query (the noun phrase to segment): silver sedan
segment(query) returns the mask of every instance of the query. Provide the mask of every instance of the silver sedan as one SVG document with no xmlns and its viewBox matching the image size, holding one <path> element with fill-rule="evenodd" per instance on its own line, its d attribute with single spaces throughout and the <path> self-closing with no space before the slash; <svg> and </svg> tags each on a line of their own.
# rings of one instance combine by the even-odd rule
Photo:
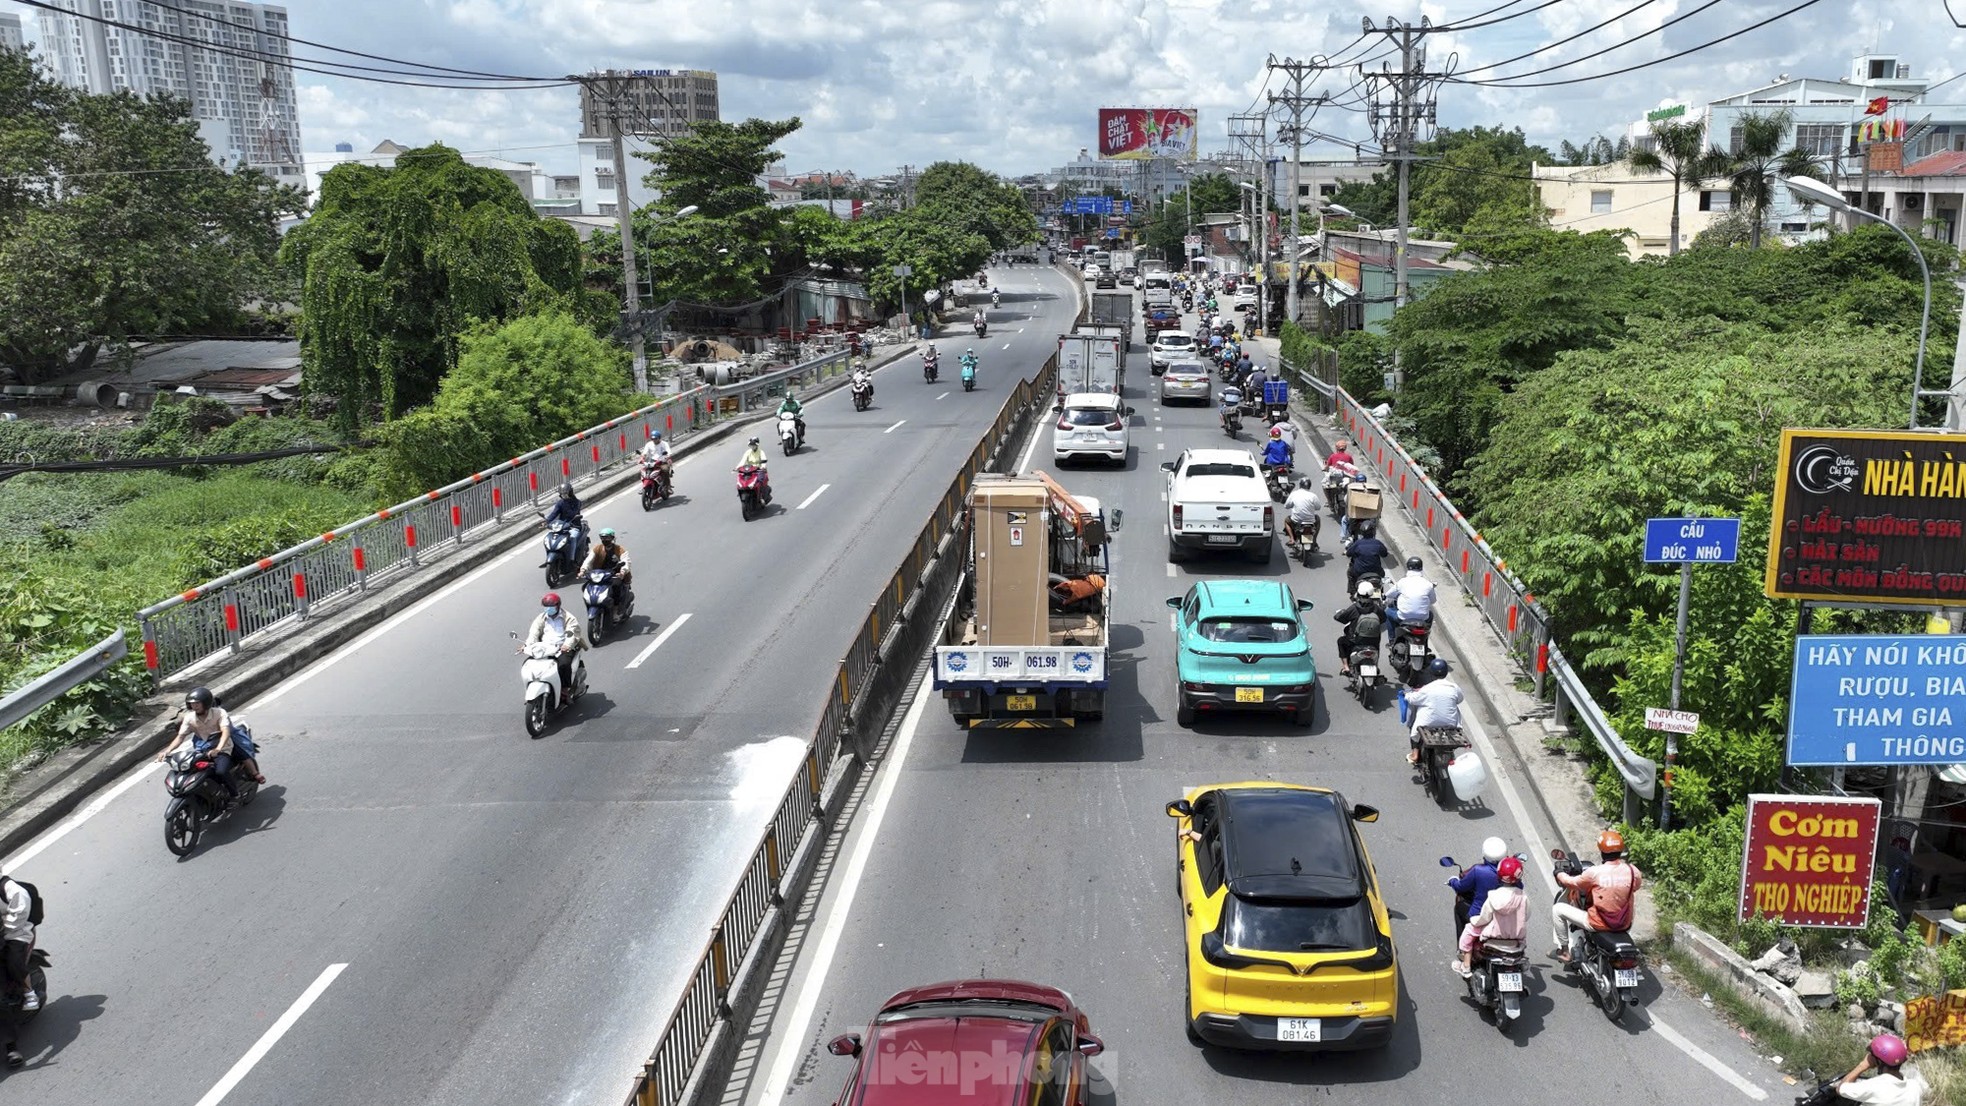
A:
<svg viewBox="0 0 1966 1106">
<path fill-rule="evenodd" d="M 1210 374 L 1200 362 L 1182 361 L 1170 364 L 1160 378 L 1160 399 L 1164 403 L 1180 400 L 1190 400 L 1206 404 L 1212 399 L 1212 386 Z"/>
</svg>

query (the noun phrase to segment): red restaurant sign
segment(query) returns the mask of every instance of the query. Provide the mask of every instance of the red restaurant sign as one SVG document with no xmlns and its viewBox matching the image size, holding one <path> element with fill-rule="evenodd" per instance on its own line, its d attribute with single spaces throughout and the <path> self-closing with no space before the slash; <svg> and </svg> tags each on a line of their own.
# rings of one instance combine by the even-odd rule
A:
<svg viewBox="0 0 1966 1106">
<path fill-rule="evenodd" d="M 1814 796 L 1750 795 L 1747 817 L 1739 914 L 1744 921 L 1758 915 L 1789 925 L 1828 928 L 1861 928 L 1866 924 L 1881 805 L 1877 799 Z"/>
</svg>

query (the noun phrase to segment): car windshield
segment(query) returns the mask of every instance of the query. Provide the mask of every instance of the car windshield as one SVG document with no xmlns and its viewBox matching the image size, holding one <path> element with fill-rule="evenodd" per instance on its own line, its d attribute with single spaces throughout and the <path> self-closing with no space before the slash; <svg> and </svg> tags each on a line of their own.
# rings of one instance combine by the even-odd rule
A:
<svg viewBox="0 0 1966 1106">
<path fill-rule="evenodd" d="M 1377 931 L 1368 902 L 1361 894 L 1343 899 L 1321 899 L 1306 901 L 1270 900 L 1251 901 L 1232 894 L 1225 901 L 1221 932 L 1225 944 L 1236 949 L 1284 952 L 1373 950 L 1377 944 Z"/>
<path fill-rule="evenodd" d="M 1183 334 L 1164 334 L 1159 339 L 1159 344 L 1167 348 L 1187 348 L 1193 345 L 1194 339 L 1190 336 Z"/>
<path fill-rule="evenodd" d="M 1068 408 L 1064 414 L 1064 421 L 1073 426 L 1089 426 L 1104 425 L 1114 420 L 1114 413 L 1110 410 L 1098 408 Z"/>
<path fill-rule="evenodd" d="M 1200 365 L 1189 363 L 1170 366 L 1165 375 L 1171 377 L 1203 379 L 1208 375 Z"/>
<path fill-rule="evenodd" d="M 1186 476 L 1193 477 L 1223 476 L 1228 477 L 1255 477 L 1255 471 L 1250 465 L 1227 462 L 1203 463 L 1192 465 L 1187 469 Z"/>
<path fill-rule="evenodd" d="M 1293 641 L 1299 637 L 1300 627 L 1296 620 L 1241 617 L 1224 617 L 1203 619 L 1197 629 L 1204 639 L 1218 643 L 1283 643 Z"/>
</svg>

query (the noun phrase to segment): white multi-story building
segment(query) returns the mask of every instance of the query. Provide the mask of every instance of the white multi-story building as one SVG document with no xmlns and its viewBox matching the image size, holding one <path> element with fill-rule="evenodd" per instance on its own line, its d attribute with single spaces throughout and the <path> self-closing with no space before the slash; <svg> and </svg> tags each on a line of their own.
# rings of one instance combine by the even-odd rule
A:
<svg viewBox="0 0 1966 1106">
<path fill-rule="evenodd" d="M 611 70 L 590 75 L 580 88 L 581 128 L 578 143 L 579 173 L 579 214 L 590 216 L 615 216 L 617 209 L 616 173 L 623 170 L 614 163 L 611 140 L 618 130 L 623 139 L 630 204 L 637 209 L 657 199 L 657 192 L 642 183 L 652 164 L 634 155 L 650 150 L 660 138 L 688 133 L 699 123 L 720 120 L 717 73 L 703 70 L 644 69 L 640 70 Z"/>
<path fill-rule="evenodd" d="M 140 95 L 167 93 L 187 99 L 216 160 L 227 166 L 252 166 L 286 183 L 302 184 L 304 172 L 288 43 L 289 23 L 285 7 L 234 0 L 50 0 L 64 10 L 39 15 L 39 38 L 56 77 L 65 83 L 100 94 L 127 90 Z M 96 22 L 83 15 L 154 29 L 159 35 Z M 190 39 L 210 47 L 195 46 L 180 39 Z"/>
<path fill-rule="evenodd" d="M 0 13 L 0 50 L 22 51 L 25 45 L 22 21 L 16 13 Z"/>
</svg>

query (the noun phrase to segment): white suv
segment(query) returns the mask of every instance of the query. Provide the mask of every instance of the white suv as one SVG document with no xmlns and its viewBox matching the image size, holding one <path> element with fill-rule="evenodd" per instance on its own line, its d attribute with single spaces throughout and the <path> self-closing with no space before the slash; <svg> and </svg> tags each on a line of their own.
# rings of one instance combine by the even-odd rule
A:
<svg viewBox="0 0 1966 1106">
<path fill-rule="evenodd" d="M 1123 405 L 1120 397 L 1112 393 L 1088 392 L 1067 394 L 1054 427 L 1053 438 L 1054 460 L 1060 464 L 1077 457 L 1096 457 L 1125 465 L 1129 441 L 1128 424 L 1133 409 Z"/>
<path fill-rule="evenodd" d="M 1162 372 L 1172 361 L 1192 359 L 1196 354 L 1198 346 L 1193 335 L 1177 331 L 1164 330 L 1157 335 L 1150 349 L 1150 371 L 1156 375 Z"/>
</svg>

